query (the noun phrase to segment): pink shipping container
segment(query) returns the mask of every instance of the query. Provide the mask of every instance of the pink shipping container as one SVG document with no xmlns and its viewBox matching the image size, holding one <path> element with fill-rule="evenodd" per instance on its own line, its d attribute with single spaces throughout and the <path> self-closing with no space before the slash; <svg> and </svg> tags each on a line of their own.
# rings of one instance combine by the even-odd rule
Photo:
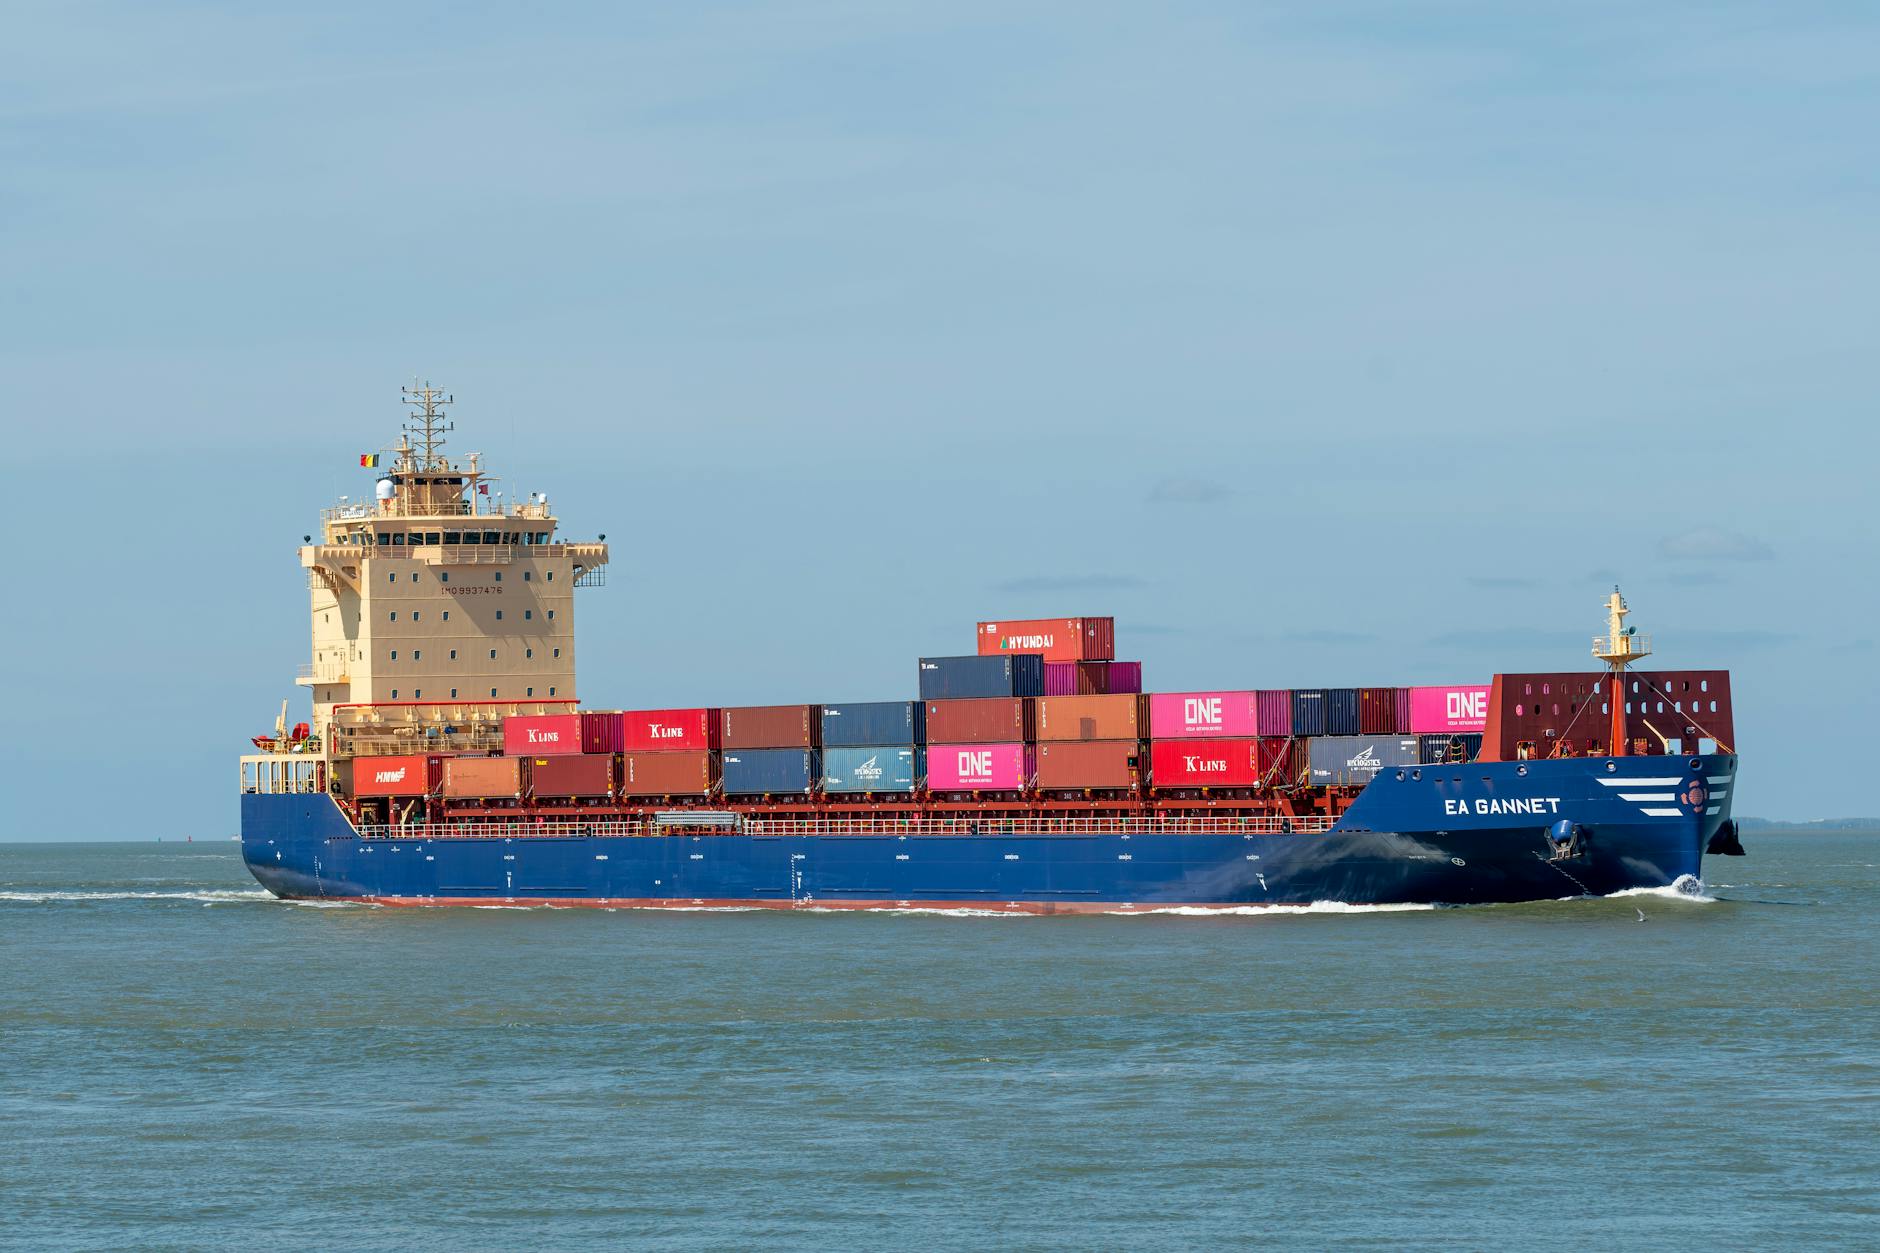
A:
<svg viewBox="0 0 1880 1253">
<path fill-rule="evenodd" d="M 503 720 L 504 752 L 507 756 L 574 754 L 582 752 L 583 729 L 581 714 L 507 717 Z"/>
<path fill-rule="evenodd" d="M 718 711 L 710 708 L 673 709 L 630 711 L 620 714 L 621 724 L 619 751 L 629 752 L 701 751 L 717 747 Z"/>
<path fill-rule="evenodd" d="M 982 791 L 1020 791 L 1027 786 L 1034 772 L 1034 760 L 1029 745 L 1016 743 L 931 745 L 927 749 L 928 788 L 936 792 Z"/>
<path fill-rule="evenodd" d="M 609 754 L 621 750 L 622 715 L 616 712 L 584 711 L 580 715 L 582 752 L 590 754 Z"/>
<path fill-rule="evenodd" d="M 1141 693 L 1142 688 L 1142 663 L 1138 661 L 1075 661 L 1069 662 L 1047 661 L 1044 665 L 1044 695 L 1051 696 Z"/>
<path fill-rule="evenodd" d="M 1256 732 L 1255 693 L 1248 691 L 1215 691 L 1211 692 L 1160 693 L 1150 696 L 1150 735 L 1156 739 L 1251 738 Z"/>
<path fill-rule="evenodd" d="M 1426 686 L 1411 689 L 1410 732 L 1415 734 L 1460 733 L 1483 731 L 1487 724 L 1490 689 L 1489 685 L 1464 685 L 1460 686 Z"/>
<path fill-rule="evenodd" d="M 1287 689 L 1268 689 L 1255 692 L 1255 729 L 1258 735 L 1284 737 L 1293 735 L 1292 713 L 1293 705 L 1291 690 Z"/>
</svg>

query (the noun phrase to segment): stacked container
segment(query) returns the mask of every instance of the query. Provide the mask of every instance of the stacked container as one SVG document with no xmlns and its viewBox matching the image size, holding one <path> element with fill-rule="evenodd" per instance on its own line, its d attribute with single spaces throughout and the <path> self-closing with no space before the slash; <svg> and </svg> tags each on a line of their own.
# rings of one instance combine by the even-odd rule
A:
<svg viewBox="0 0 1880 1253">
<path fill-rule="evenodd" d="M 719 741 L 719 710 L 696 706 L 692 708 L 627 711 L 613 716 L 616 724 L 609 734 L 621 753 L 619 792 L 622 797 L 695 797 L 710 794 L 718 778 L 717 748 Z M 585 733 L 583 743 L 596 743 L 591 733 Z"/>
<path fill-rule="evenodd" d="M 1142 688 L 1142 663 L 1117 661 L 1047 661 L 1043 668 L 1043 694 L 1047 696 L 1141 693 Z"/>
<path fill-rule="evenodd" d="M 422 797 L 436 793 L 441 777 L 443 757 L 434 755 L 396 756 L 354 758 L 352 766 L 352 789 L 354 795 L 364 798 L 399 797 Z"/>
<path fill-rule="evenodd" d="M 982 657 L 1015 653 L 1034 654 L 1052 661 L 1106 661 L 1114 658 L 1114 619 L 1109 616 L 1009 621 L 981 621 L 977 626 L 977 651 Z"/>
<path fill-rule="evenodd" d="M 1149 696 L 1151 736 L 1157 740 L 1188 739 L 1252 738 L 1257 734 L 1278 734 L 1259 729 L 1256 705 L 1260 694 L 1246 691 L 1215 691 L 1211 692 L 1159 693 Z M 1290 708 L 1288 704 L 1284 721 L 1290 726 Z"/>
<path fill-rule="evenodd" d="M 925 703 L 901 701 L 821 706 L 820 713 L 822 740 L 822 789 L 827 794 L 913 793 L 925 775 Z"/>
<path fill-rule="evenodd" d="M 1419 765 L 1420 760 L 1420 742 L 1416 736 L 1338 736 L 1315 738 L 1309 742 L 1309 781 L 1311 785 L 1323 787 L 1363 787 L 1382 769 Z"/>
<path fill-rule="evenodd" d="M 456 800 L 519 800 L 522 795 L 522 758 L 514 756 L 490 757 L 465 757 L 452 757 L 444 763 L 442 793 L 445 798 Z M 578 750 L 578 719 L 574 719 L 573 729 Z M 505 729 L 507 738 L 507 723 L 517 719 L 507 719 Z"/>
<path fill-rule="evenodd" d="M 1490 687 L 1486 685 L 1419 686 L 1409 689 L 1409 731 L 1420 734 L 1458 734 L 1480 732 L 1486 728 L 1490 699 Z"/>
<path fill-rule="evenodd" d="M 1326 734 L 1326 692 L 1322 689 L 1293 689 L 1290 694 L 1290 725 L 1289 734 L 1296 736 L 1317 736 Z"/>
<path fill-rule="evenodd" d="M 505 756 L 578 754 L 582 752 L 584 736 L 583 714 L 539 716 L 511 716 L 503 718 L 503 747 Z"/>
<path fill-rule="evenodd" d="M 613 753 L 585 753 L 584 754 L 524 758 L 530 794 L 539 801 L 609 800 L 613 794 L 613 768 L 615 759 Z"/>
<path fill-rule="evenodd" d="M 720 717 L 723 791 L 728 795 L 806 795 L 814 791 L 820 780 L 820 705 L 789 705 L 724 708 Z"/>
<path fill-rule="evenodd" d="M 1043 792 L 1133 790 L 1138 783 L 1144 758 L 1142 743 L 1132 740 L 1040 742 L 1036 749 L 1036 776 L 1038 789 Z"/>
<path fill-rule="evenodd" d="M 1043 695 L 1043 658 L 1034 654 L 1009 654 L 998 656 L 932 657 L 919 659 L 919 696 L 925 701 L 998 697 L 1023 697 Z"/>
<path fill-rule="evenodd" d="M 1294 733 L 1292 691 L 1285 689 L 1267 689 L 1254 692 L 1255 722 L 1255 734 L 1264 737 L 1291 737 Z"/>
<path fill-rule="evenodd" d="M 1323 734 L 1333 736 L 1347 736 L 1359 734 L 1361 725 L 1360 700 L 1359 690 L 1354 688 L 1323 689 L 1324 705 L 1324 721 Z"/>
<path fill-rule="evenodd" d="M 1035 758 L 1032 746 L 1024 743 L 998 743 L 994 744 L 933 744 L 928 747 L 926 765 L 929 791 L 940 793 L 974 791 L 1020 792 L 1028 787 L 1035 770 Z"/>
<path fill-rule="evenodd" d="M 1399 727 L 1398 702 L 1399 689 L 1392 687 L 1368 687 L 1358 689 L 1359 703 L 1359 733 L 1367 735 L 1390 735 L 1408 731 L 1407 725 Z"/>
</svg>

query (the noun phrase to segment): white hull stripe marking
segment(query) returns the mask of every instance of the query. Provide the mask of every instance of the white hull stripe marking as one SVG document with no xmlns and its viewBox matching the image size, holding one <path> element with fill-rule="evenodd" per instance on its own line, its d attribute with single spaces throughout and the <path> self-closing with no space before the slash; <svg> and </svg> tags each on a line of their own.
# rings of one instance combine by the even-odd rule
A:
<svg viewBox="0 0 1880 1253">
<path fill-rule="evenodd" d="M 1619 793 L 1620 799 L 1637 802 L 1654 801 L 1672 801 L 1676 799 L 1676 795 L 1671 792 L 1646 792 L 1644 793 Z"/>
<path fill-rule="evenodd" d="M 1646 816 L 1663 817 L 1681 817 L 1683 811 L 1677 808 L 1652 808 L 1648 807 L 1641 810 Z"/>
<path fill-rule="evenodd" d="M 1707 781 L 1713 785 L 1727 784 L 1730 780 L 1730 776 L 1726 775 L 1720 776 L 1708 776 Z"/>
<path fill-rule="evenodd" d="M 1679 776 L 1669 777 L 1633 778 L 1597 778 L 1597 782 L 1606 787 L 1656 787 L 1673 786 L 1681 781 Z"/>
<path fill-rule="evenodd" d="M 1720 806 L 1714 805 L 1707 807 L 1706 812 L 1707 815 L 1714 815 L 1720 812 Z"/>
</svg>

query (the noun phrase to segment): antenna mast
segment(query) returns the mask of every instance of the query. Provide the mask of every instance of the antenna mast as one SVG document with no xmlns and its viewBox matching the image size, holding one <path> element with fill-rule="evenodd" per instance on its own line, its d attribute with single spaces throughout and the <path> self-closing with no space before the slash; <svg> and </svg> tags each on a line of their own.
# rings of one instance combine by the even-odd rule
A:
<svg viewBox="0 0 1880 1253">
<path fill-rule="evenodd" d="M 454 402 L 454 397 L 427 382 L 400 389 L 405 401 L 413 410 L 404 426 L 407 438 L 403 452 L 420 454 L 413 468 L 421 472 L 443 472 L 449 469 L 442 454 L 444 435 L 454 429 L 454 424 L 443 418 L 442 407 Z M 415 449 L 410 446 L 412 438 L 418 442 Z"/>
<path fill-rule="evenodd" d="M 1593 638 L 1592 654 L 1608 666 L 1609 741 L 1609 755 L 1628 756 L 1625 700 L 1626 696 L 1625 674 L 1629 664 L 1651 654 L 1650 637 L 1638 635 L 1636 627 L 1626 627 L 1624 621 L 1630 611 L 1616 584 L 1613 592 L 1606 603 L 1609 631 L 1606 636 Z"/>
</svg>

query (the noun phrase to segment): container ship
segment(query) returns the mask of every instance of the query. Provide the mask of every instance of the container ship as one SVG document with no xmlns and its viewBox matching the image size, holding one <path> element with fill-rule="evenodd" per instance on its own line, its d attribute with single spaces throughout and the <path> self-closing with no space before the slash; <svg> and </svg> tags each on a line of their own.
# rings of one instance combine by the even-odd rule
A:
<svg viewBox="0 0 1880 1253">
<path fill-rule="evenodd" d="M 607 544 L 564 539 L 545 495 L 507 500 L 476 454 L 460 460 L 445 453 L 447 395 L 427 385 L 406 390 L 410 413 L 395 446 L 359 457 L 375 487 L 326 510 L 298 552 L 310 586 L 311 658 L 297 680 L 311 692 L 311 718 L 289 727 L 286 712 L 240 761 L 242 854 L 256 879 L 276 896 L 411 905 L 928 909 L 1047 913 L 1222 909 L 1270 905 L 1511 902 L 1666 887 L 1701 878 L 1703 856 L 1742 852 L 1730 811 L 1737 764 L 1728 672 L 1642 669 L 1651 649 L 1615 588 L 1588 668 L 1444 684 L 1147 692 L 1141 662 L 1116 660 L 1113 618 L 977 621 L 971 651 L 911 659 L 908 688 L 859 702 L 641 709 L 590 708 L 576 694 L 574 611 L 578 590 L 605 586 Z"/>
</svg>

